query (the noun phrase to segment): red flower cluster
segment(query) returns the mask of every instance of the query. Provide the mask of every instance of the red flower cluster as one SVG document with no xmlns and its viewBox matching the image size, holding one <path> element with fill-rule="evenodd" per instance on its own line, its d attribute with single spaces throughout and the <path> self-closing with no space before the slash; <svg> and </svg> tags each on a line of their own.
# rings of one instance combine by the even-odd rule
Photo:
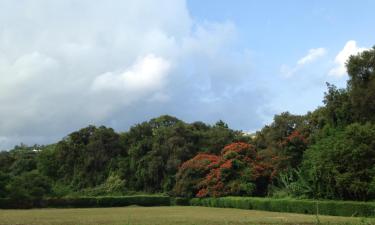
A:
<svg viewBox="0 0 375 225">
<path fill-rule="evenodd" d="M 232 160 L 228 160 L 226 161 L 222 164 L 220 165 L 220 169 L 231 169 L 232 165 Z"/>
<path fill-rule="evenodd" d="M 199 153 L 193 158 L 185 162 L 181 165 L 180 169 L 184 170 L 185 169 L 190 168 L 201 169 L 199 168 L 205 169 L 209 169 L 214 167 L 217 166 L 220 160 L 220 157 L 215 155 L 203 153 Z"/>
<path fill-rule="evenodd" d="M 307 140 L 306 139 L 299 131 L 296 130 L 292 132 L 289 136 L 285 138 L 283 142 L 282 141 L 281 146 L 285 146 L 289 144 L 290 143 L 300 142 L 304 144 L 307 144 Z"/>
<path fill-rule="evenodd" d="M 224 147 L 219 157 L 220 159 L 217 167 L 211 169 L 207 175 L 202 181 L 199 185 L 200 189 L 196 196 L 201 197 L 211 196 L 215 197 L 224 195 L 231 194 L 232 188 L 228 184 L 235 179 L 239 179 L 245 168 L 250 168 L 255 159 L 256 153 L 255 148 L 251 145 L 246 143 L 240 142 L 236 142 L 238 143 L 233 143 Z M 238 168 L 232 168 L 235 161 L 239 166 Z"/>
<path fill-rule="evenodd" d="M 225 146 L 221 152 L 221 155 L 226 155 L 227 153 L 234 152 L 248 156 L 253 156 L 253 158 L 256 154 L 255 147 L 252 145 L 245 143 L 241 142 L 237 142 L 235 143 L 230 144 L 226 146 Z"/>
<path fill-rule="evenodd" d="M 261 178 L 264 180 L 264 178 L 271 180 L 278 174 L 279 162 L 282 158 L 272 154 L 266 153 L 259 154 L 252 145 L 242 142 L 238 142 L 227 145 L 223 149 L 220 155 L 201 153 L 181 165 L 177 178 L 180 179 L 190 179 L 195 188 L 195 195 L 198 197 L 203 197 L 210 196 L 215 197 L 227 195 L 232 195 L 251 194 L 256 185 L 257 180 Z"/>
</svg>

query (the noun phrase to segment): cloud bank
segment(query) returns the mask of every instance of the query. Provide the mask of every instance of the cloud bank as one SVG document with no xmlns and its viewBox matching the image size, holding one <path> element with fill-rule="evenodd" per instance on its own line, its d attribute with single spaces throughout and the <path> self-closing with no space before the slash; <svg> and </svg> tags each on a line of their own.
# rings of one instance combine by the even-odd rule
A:
<svg viewBox="0 0 375 225">
<path fill-rule="evenodd" d="M 227 21 L 211 21 L 199 22 L 192 19 L 184 0 L 160 0 L 98 1 L 80 0 L 52 1 L 46 0 L 24 1 L 15 4 L 13 0 L 2 0 L 0 7 L 0 149 L 5 149 L 21 142 L 29 144 L 54 142 L 73 130 L 91 124 L 111 126 L 118 130 L 125 130 L 132 124 L 166 113 L 175 115 L 187 121 L 202 120 L 211 123 L 221 118 L 237 129 L 253 130 L 262 126 L 268 103 L 266 90 L 257 82 L 261 79 L 252 74 L 251 57 L 245 52 L 236 50 L 235 45 L 237 36 L 236 25 Z"/>
</svg>

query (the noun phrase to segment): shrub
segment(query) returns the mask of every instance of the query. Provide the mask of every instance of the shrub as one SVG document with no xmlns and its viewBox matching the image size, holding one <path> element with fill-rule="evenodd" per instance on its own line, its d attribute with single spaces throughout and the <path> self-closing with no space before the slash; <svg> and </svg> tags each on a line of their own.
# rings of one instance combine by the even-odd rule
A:
<svg viewBox="0 0 375 225">
<path fill-rule="evenodd" d="M 108 197 L 80 197 L 74 198 L 48 198 L 40 200 L 35 199 L 33 200 L 2 199 L 0 199 L 0 208 L 21 208 L 44 207 L 54 207 L 58 208 L 60 207 L 65 208 L 69 207 L 74 208 L 99 207 L 104 207 L 127 206 L 131 205 L 148 206 L 166 206 L 171 205 L 171 201 L 170 197 L 166 196 L 155 196 L 139 195 L 137 196 L 130 196 Z"/>
<path fill-rule="evenodd" d="M 169 197 L 163 196 L 125 196 L 123 197 L 100 197 L 96 198 L 97 200 L 97 205 L 100 207 L 104 207 L 123 206 L 133 205 L 146 206 L 165 206 L 170 205 L 170 201 Z"/>
<path fill-rule="evenodd" d="M 171 205 L 182 206 L 186 206 L 190 205 L 190 200 L 189 198 L 185 198 L 177 197 L 175 198 L 171 198 Z"/>
<path fill-rule="evenodd" d="M 97 198 L 83 197 L 81 198 L 54 198 L 46 199 L 44 200 L 44 204 L 40 207 L 55 207 L 59 208 L 60 207 L 64 208 L 67 207 L 77 208 L 96 207 L 97 205 Z"/>
<path fill-rule="evenodd" d="M 28 199 L 20 200 L 5 198 L 0 198 L 0 209 L 25 209 L 32 208 L 33 206 L 33 201 Z"/>
<path fill-rule="evenodd" d="M 191 205 L 197 206 L 220 207 L 231 208 L 248 209 L 269 211 L 282 212 L 287 212 L 309 214 L 314 214 L 318 213 L 323 215 L 342 216 L 375 216 L 375 203 L 371 202 L 334 201 L 320 201 L 306 200 L 284 199 L 261 198 L 241 197 L 223 197 L 221 198 L 195 198 L 190 201 Z"/>
<path fill-rule="evenodd" d="M 125 194 L 126 190 L 124 179 L 123 181 L 118 174 L 113 174 L 108 175 L 109 176 L 104 183 L 95 187 L 91 187 L 83 189 L 79 191 L 79 195 L 84 196 L 120 196 L 124 194 Z"/>
</svg>

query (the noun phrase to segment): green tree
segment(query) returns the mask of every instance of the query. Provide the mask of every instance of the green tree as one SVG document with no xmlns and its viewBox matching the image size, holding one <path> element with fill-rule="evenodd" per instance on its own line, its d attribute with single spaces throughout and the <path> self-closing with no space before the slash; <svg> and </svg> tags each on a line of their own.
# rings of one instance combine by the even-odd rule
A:
<svg viewBox="0 0 375 225">
<path fill-rule="evenodd" d="M 350 100 L 350 95 L 346 89 L 337 89 L 336 86 L 327 83 L 328 90 L 325 94 L 324 100 L 325 106 L 324 110 L 327 120 L 331 125 L 336 127 L 338 126 L 343 127 L 349 124 L 353 121 L 352 104 Z"/>
<path fill-rule="evenodd" d="M 303 161 L 303 170 L 310 183 L 313 191 L 309 197 L 324 198 L 333 198 L 357 200 L 366 200 L 374 197 L 374 193 L 372 187 L 375 174 L 375 126 L 369 123 L 363 125 L 356 123 L 346 127 L 344 130 L 334 129 L 326 129 L 326 137 L 318 141 L 307 150 Z"/>
<path fill-rule="evenodd" d="M 365 51 L 351 57 L 347 63 L 347 69 L 349 76 L 348 85 L 348 89 L 351 102 L 353 109 L 354 117 L 355 121 L 362 122 L 369 122 L 367 121 L 375 122 L 375 67 L 375 45 L 372 49 Z"/>
<path fill-rule="evenodd" d="M 284 140 L 286 138 L 294 131 L 302 128 L 305 122 L 304 117 L 298 115 L 294 115 L 288 112 L 284 112 L 279 115 L 275 115 L 273 121 L 270 125 L 266 125 L 261 131 L 257 132 L 254 140 L 253 140 L 257 148 L 260 149 L 273 148 L 280 149 L 280 145 Z"/>
<path fill-rule="evenodd" d="M 98 128 L 93 126 L 89 126 L 71 134 L 66 138 L 58 143 L 55 148 L 55 153 L 42 153 L 41 161 L 43 157 L 48 158 L 55 155 L 55 162 L 50 162 L 48 173 L 54 173 L 54 169 L 50 168 L 56 166 L 56 162 L 58 163 L 57 174 L 65 184 L 72 185 L 77 189 L 88 187 L 93 187 L 102 183 L 106 180 L 112 168 L 116 168 L 116 157 L 121 156 L 124 151 L 120 144 L 120 135 L 116 133 L 113 129 L 102 126 Z"/>
<path fill-rule="evenodd" d="M 37 165 L 38 171 L 42 174 L 51 178 L 55 180 L 59 179 L 58 174 L 58 169 L 61 163 L 62 162 L 57 161 L 56 158 L 56 146 L 55 144 L 44 147 L 38 154 L 37 157 Z"/>
<path fill-rule="evenodd" d="M 8 193 L 6 189 L 6 187 L 8 184 L 10 180 L 10 176 L 9 175 L 5 173 L 0 171 L 0 198 L 2 198 L 6 197 Z"/>
<path fill-rule="evenodd" d="M 36 154 L 38 153 L 31 151 L 33 150 L 26 150 L 22 151 L 15 150 L 11 151 L 12 156 L 15 159 L 10 167 L 10 172 L 13 176 L 17 176 L 25 172 L 31 171 L 36 169 L 37 167 Z"/>
<path fill-rule="evenodd" d="M 13 199 L 19 200 L 32 199 L 40 199 L 51 194 L 51 181 L 46 177 L 40 174 L 36 171 L 30 171 L 32 172 L 27 172 L 13 178 L 7 186 L 7 189 L 9 193 L 9 197 Z"/>
<path fill-rule="evenodd" d="M 3 152 L 0 152 L 0 171 L 6 173 L 10 172 L 10 168 L 14 161 L 15 161 L 14 157 L 11 156 L 10 152 L 5 151 L 1 151 Z"/>
</svg>

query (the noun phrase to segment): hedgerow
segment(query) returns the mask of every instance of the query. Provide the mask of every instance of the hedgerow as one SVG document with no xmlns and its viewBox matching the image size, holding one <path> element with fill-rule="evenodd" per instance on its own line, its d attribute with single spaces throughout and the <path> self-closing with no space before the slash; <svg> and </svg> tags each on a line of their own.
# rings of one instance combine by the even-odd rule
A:
<svg viewBox="0 0 375 225">
<path fill-rule="evenodd" d="M 48 198 L 40 200 L 24 200 L 0 199 L 0 208 L 4 209 L 11 208 L 34 208 L 45 207 L 68 208 L 66 207 L 75 208 L 98 207 L 106 207 L 127 206 L 131 205 L 148 206 L 167 206 L 171 205 L 171 198 L 167 196 L 137 195 L 139 196 L 129 196 L 107 197 L 90 197 L 68 198 Z"/>
<path fill-rule="evenodd" d="M 259 210 L 281 212 L 299 213 L 308 214 L 316 214 L 338 216 L 358 216 L 371 217 L 375 216 L 375 202 L 364 202 L 342 201 L 322 201 L 306 200 L 284 199 L 261 198 L 245 197 L 222 197 L 220 198 L 194 198 L 190 200 L 190 204 L 194 206 L 205 206 L 212 207 L 233 208 Z"/>
</svg>

